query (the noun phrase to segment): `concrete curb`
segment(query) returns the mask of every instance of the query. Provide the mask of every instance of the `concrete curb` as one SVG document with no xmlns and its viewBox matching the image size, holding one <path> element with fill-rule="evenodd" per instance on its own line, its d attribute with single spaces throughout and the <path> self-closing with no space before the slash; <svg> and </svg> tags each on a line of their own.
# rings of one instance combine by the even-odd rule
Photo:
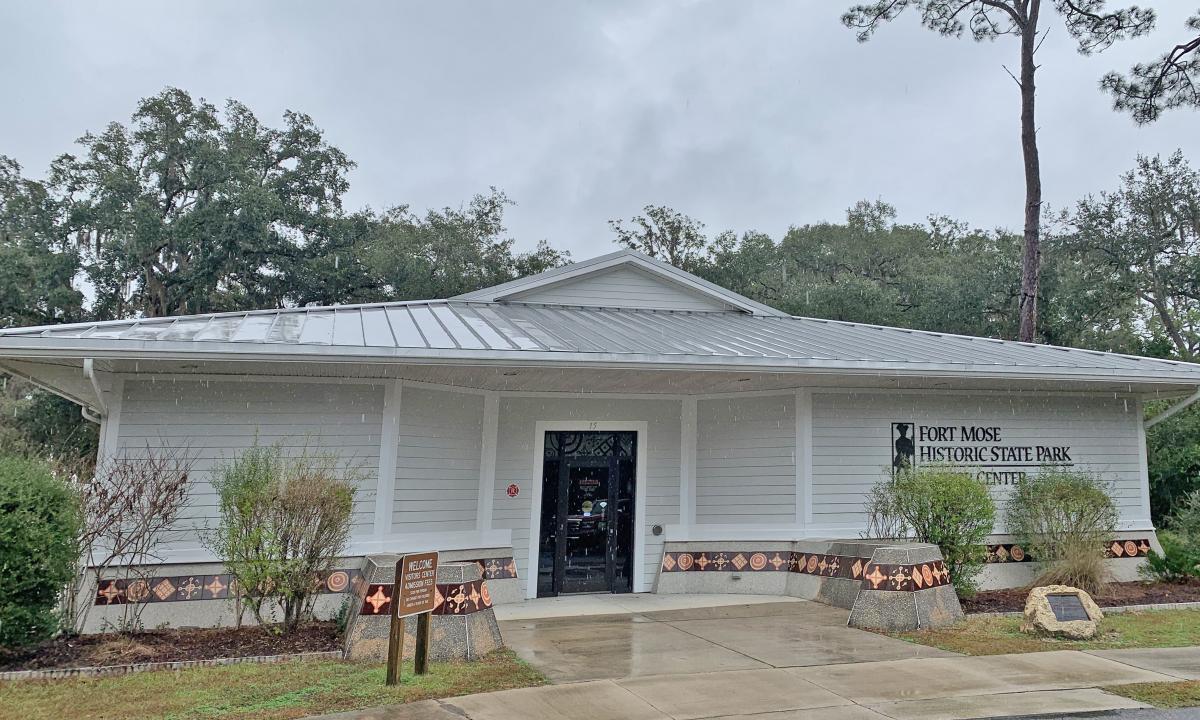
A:
<svg viewBox="0 0 1200 720">
<path fill-rule="evenodd" d="M 290 654 L 223 658 L 200 660 L 140 663 L 118 665 L 0 672 L 0 682 L 32 680 L 52 680 L 81 677 L 85 678 L 118 676 L 142 672 L 166 670 L 181 670 L 193 668 L 242 664 L 268 664 L 299 660 L 312 660 L 343 659 L 343 652 L 339 650 Z"/>
<path fill-rule="evenodd" d="M 1117 614 L 1131 612 L 1166 610 L 1200 609 L 1200 601 L 1177 603 L 1164 603 L 1106 607 L 1099 608 L 1106 614 Z M 1022 617 L 1024 612 L 1016 611 L 1010 612 L 989 612 L 967 613 L 966 617 Z"/>
</svg>

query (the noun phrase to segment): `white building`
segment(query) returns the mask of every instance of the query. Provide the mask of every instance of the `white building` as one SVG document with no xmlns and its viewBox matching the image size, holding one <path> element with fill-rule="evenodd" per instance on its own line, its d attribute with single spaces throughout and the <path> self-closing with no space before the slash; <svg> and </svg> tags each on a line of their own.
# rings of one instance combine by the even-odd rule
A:
<svg viewBox="0 0 1200 720">
<path fill-rule="evenodd" d="M 432 549 L 490 562 L 496 599 L 585 591 L 655 591 L 662 573 L 699 570 L 720 558 L 725 575 L 782 570 L 758 558 L 799 539 L 858 537 L 864 526 L 863 493 L 889 473 L 897 452 L 969 466 L 993 483 L 999 500 L 1014 480 L 1048 462 L 1095 470 L 1111 482 L 1121 514 L 1121 532 L 1110 548 L 1125 575 L 1155 541 L 1150 517 L 1142 403 L 1148 399 L 1190 396 L 1200 385 L 1200 367 L 1191 364 L 1029 344 L 792 317 L 635 252 L 622 251 L 447 300 L 260 311 L 17 329 L 0 332 L 0 366 L 79 403 L 100 421 L 102 456 L 159 443 L 186 444 L 198 456 L 187 519 L 171 539 L 162 576 L 171 581 L 173 613 L 203 613 L 206 585 L 223 572 L 195 532 L 217 518 L 208 472 L 255 442 L 328 448 L 362 465 L 367 475 L 358 495 L 351 555 Z M 997 535 L 990 584 L 1017 582 L 1011 561 L 1026 559 Z M 328 581 L 331 591 L 347 588 L 341 576 Z"/>
</svg>

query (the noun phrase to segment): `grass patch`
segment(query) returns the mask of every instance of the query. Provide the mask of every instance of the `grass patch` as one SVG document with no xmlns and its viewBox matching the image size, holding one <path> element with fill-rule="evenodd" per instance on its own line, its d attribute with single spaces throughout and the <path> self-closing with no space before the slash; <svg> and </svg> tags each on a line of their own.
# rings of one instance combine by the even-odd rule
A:
<svg viewBox="0 0 1200 720">
<path fill-rule="evenodd" d="M 1073 641 L 1042 638 L 1020 632 L 1019 627 L 1022 621 L 1020 617 L 968 616 L 964 621 L 945 629 L 890 633 L 894 637 L 967 655 L 985 655 L 1062 650 L 1083 650 L 1170 647 L 1200 645 L 1200 610 L 1163 610 L 1109 615 L 1101 622 L 1098 635 L 1091 641 Z"/>
<path fill-rule="evenodd" d="M 84 720 L 136 717 L 145 720 L 230 719 L 281 720 L 393 704 L 544 684 L 546 678 L 505 649 L 475 662 L 432 663 L 427 676 L 413 676 L 411 662 L 405 668 L 402 686 L 386 687 L 384 665 L 337 661 L 298 661 L 276 664 L 250 664 L 140 673 L 112 678 L 23 681 L 0 684 L 6 715 L 31 719 L 68 717 Z"/>
<path fill-rule="evenodd" d="M 1181 681 L 1175 682 L 1144 683 L 1102 688 L 1107 692 L 1125 697 L 1162 708 L 1179 708 L 1200 706 L 1200 681 Z"/>
</svg>

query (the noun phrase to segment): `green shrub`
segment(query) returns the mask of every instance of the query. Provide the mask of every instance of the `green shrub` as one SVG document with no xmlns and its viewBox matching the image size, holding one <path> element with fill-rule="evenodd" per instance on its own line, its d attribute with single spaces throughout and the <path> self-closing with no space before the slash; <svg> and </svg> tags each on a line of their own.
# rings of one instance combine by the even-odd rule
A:
<svg viewBox="0 0 1200 720">
<path fill-rule="evenodd" d="M 49 637 L 59 625 L 56 610 L 61 591 L 72 579 L 79 515 L 76 500 L 67 484 L 54 476 L 46 465 L 33 459 L 0 458 L 0 604 L 0 647 L 14 649 L 25 647 Z"/>
<path fill-rule="evenodd" d="M 1063 468 L 1048 467 L 1016 484 L 1007 504 L 1006 515 L 1008 530 L 1034 559 L 1043 563 L 1043 573 L 1035 582 L 1045 584 L 1066 576 L 1074 577 L 1077 587 L 1093 592 L 1099 591 L 1108 579 L 1107 565 L 1104 561 L 1104 543 L 1111 539 L 1116 530 L 1118 519 L 1117 510 L 1102 479 L 1093 473 Z"/>
<path fill-rule="evenodd" d="M 895 518 L 881 522 L 886 526 L 907 528 L 916 541 L 938 544 L 951 575 L 951 579 L 958 594 L 965 597 L 975 593 L 977 576 L 984 566 L 986 557 L 985 542 L 994 525 L 996 509 L 987 487 L 968 472 L 944 466 L 924 466 L 902 472 L 880 484 L 874 497 Z"/>
<path fill-rule="evenodd" d="M 262 625 L 272 625 L 274 608 L 281 609 L 283 629 L 288 632 L 310 617 L 321 578 L 330 571 L 349 540 L 355 488 L 350 471 L 340 470 L 337 456 L 303 453 L 298 458 L 285 457 L 280 446 L 253 447 L 218 472 L 213 484 L 218 493 L 221 518 L 220 527 L 206 538 L 207 544 L 220 556 L 237 583 L 237 597 Z"/>
<path fill-rule="evenodd" d="M 1200 542 L 1200 488 L 1188 493 L 1181 498 L 1166 522 L 1167 528 L 1176 533 L 1182 538 L 1194 543 Z"/>
<path fill-rule="evenodd" d="M 1162 531 L 1157 535 L 1164 552 L 1161 555 L 1152 549 L 1147 556 L 1147 562 L 1141 569 L 1141 573 L 1149 579 L 1175 583 L 1181 583 L 1200 576 L 1200 549 L 1195 542 L 1169 531 Z"/>
</svg>

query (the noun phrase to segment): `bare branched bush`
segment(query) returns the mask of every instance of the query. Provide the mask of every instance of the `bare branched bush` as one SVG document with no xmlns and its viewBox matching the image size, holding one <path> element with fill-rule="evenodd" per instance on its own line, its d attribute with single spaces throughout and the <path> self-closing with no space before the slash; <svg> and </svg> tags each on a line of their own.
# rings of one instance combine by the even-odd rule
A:
<svg viewBox="0 0 1200 720">
<path fill-rule="evenodd" d="M 302 452 L 298 457 L 286 458 L 280 445 L 252 447 L 218 472 L 213 482 L 220 498 L 221 526 L 206 537 L 206 544 L 220 556 L 236 582 L 236 599 L 251 611 L 260 626 L 273 626 L 275 609 L 282 610 L 282 631 L 289 632 L 311 616 L 322 578 L 331 570 L 349 541 L 358 469 L 346 468 L 336 455 Z"/>
<path fill-rule="evenodd" d="M 873 539 L 892 540 L 906 538 L 909 533 L 909 528 L 905 520 L 899 513 L 893 488 L 893 478 L 885 477 L 873 486 L 864 499 L 864 510 L 867 515 L 867 528 L 860 534 L 863 539 Z"/>
<path fill-rule="evenodd" d="M 64 629 L 81 633 L 92 603 L 90 597 L 80 597 L 83 589 L 90 586 L 97 588 L 118 576 L 126 582 L 126 598 L 116 629 L 123 632 L 139 631 L 141 613 L 145 606 L 143 600 L 149 593 L 148 581 L 162 561 L 158 551 L 187 504 L 189 493 L 188 476 L 195 459 L 188 447 L 156 447 L 148 444 L 144 451 L 133 453 L 127 450 L 120 456 L 100 459 L 91 475 L 77 469 L 69 475 L 80 506 L 82 525 L 77 541 L 79 563 L 74 580 L 65 597 Z"/>
</svg>

